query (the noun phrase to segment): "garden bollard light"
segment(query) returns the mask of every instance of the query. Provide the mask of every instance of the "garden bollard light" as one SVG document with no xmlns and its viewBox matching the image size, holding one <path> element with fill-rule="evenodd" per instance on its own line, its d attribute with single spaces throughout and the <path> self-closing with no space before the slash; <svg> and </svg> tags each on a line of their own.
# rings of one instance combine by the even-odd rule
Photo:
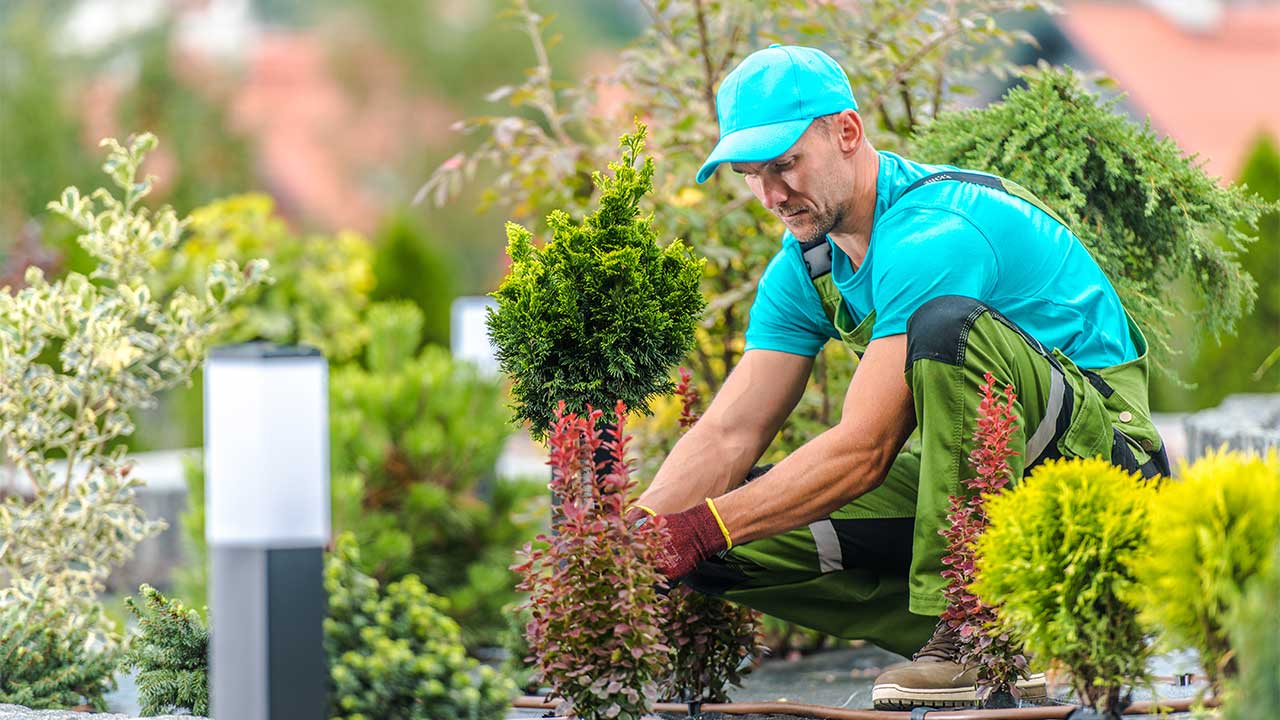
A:
<svg viewBox="0 0 1280 720">
<path fill-rule="evenodd" d="M 309 347 L 283 347 L 262 341 L 214 348 L 207 357 L 204 371 L 206 504 L 206 533 L 211 559 L 211 616 L 214 626 L 210 643 L 211 715 L 220 720 L 322 720 L 327 717 L 327 665 L 323 645 L 323 621 L 328 609 L 323 584 L 323 549 L 330 539 L 328 404 L 328 365 L 319 351 Z"/>
<path fill-rule="evenodd" d="M 494 346 L 490 338 L 486 324 L 488 311 L 497 307 L 496 301 L 486 296 L 463 296 L 455 299 L 451 306 L 451 351 L 454 357 L 474 362 L 487 375 L 496 375 L 499 371 Z"/>
</svg>

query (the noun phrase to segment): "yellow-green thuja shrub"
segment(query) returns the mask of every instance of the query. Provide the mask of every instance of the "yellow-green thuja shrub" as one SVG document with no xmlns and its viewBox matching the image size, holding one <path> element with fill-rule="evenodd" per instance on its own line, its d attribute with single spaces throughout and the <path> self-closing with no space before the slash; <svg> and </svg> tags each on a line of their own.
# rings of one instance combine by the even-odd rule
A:
<svg viewBox="0 0 1280 720">
<path fill-rule="evenodd" d="M 1137 596 L 1143 620 L 1158 628 L 1167 645 L 1196 648 L 1212 685 L 1221 690 L 1220 679 L 1235 675 L 1236 663 L 1229 631 L 1229 615 L 1240 599 L 1246 580 L 1264 570 L 1271 560 L 1269 552 L 1280 538 L 1280 454 L 1273 450 L 1265 456 L 1220 450 L 1209 453 L 1193 464 L 1183 466 L 1178 479 L 1163 485 L 1151 513 L 1149 551 L 1133 568 L 1141 586 Z"/>
<path fill-rule="evenodd" d="M 1049 462 L 1033 471 L 1012 490 L 987 501 L 989 526 L 976 545 L 976 579 L 971 587 L 983 603 L 996 607 L 999 623 L 1037 659 L 1050 660 L 1067 670 L 1081 702 L 1101 712 L 1115 712 L 1123 709 L 1122 690 L 1143 678 L 1148 652 L 1137 609 L 1126 601 L 1135 583 L 1131 561 L 1144 547 L 1153 490 L 1135 474 L 1131 475 L 1101 459 L 1076 459 Z"/>
</svg>

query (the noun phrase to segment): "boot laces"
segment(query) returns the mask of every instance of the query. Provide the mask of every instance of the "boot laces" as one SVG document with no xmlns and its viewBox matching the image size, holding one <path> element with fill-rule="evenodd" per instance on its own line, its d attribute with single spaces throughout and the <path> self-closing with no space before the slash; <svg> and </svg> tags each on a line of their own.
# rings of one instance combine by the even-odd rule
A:
<svg viewBox="0 0 1280 720">
<path fill-rule="evenodd" d="M 923 658 L 932 658 L 939 661 L 948 662 L 957 662 L 960 655 L 958 632 L 950 627 L 946 620 L 939 622 L 932 636 L 911 659 L 917 661 Z"/>
</svg>

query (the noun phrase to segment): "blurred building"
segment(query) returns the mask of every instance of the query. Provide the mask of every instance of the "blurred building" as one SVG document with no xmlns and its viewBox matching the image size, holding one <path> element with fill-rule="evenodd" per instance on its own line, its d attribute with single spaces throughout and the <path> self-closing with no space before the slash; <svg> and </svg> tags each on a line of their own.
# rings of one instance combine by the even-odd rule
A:
<svg viewBox="0 0 1280 720">
<path fill-rule="evenodd" d="M 1149 117 L 1155 130 L 1174 139 L 1185 150 L 1205 159 L 1207 172 L 1230 183 L 1238 177 L 1244 155 L 1262 132 L 1280 139 L 1280 2 L 1213 0 L 1150 0 L 1122 3 L 1099 0 L 1066 1 L 1065 11 L 1035 33 L 1042 41 L 1044 60 L 1105 72 L 1127 94 L 1126 107 L 1139 120 Z"/>
</svg>

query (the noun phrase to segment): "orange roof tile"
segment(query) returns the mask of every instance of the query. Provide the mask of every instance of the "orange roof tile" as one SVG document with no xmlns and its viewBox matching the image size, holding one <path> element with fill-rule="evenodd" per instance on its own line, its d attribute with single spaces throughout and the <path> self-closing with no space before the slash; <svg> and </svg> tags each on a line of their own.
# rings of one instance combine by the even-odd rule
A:
<svg viewBox="0 0 1280 720">
<path fill-rule="evenodd" d="M 1199 153 L 1209 173 L 1230 182 L 1238 176 L 1244 154 L 1253 139 L 1264 130 L 1280 138 L 1280 4 L 1227 5 L 1219 24 L 1209 32 L 1197 34 L 1184 30 L 1154 10 L 1141 6 L 1089 1 L 1070 3 L 1058 24 L 1080 51 L 1115 80 L 1138 110 L 1149 115 L 1155 128 L 1173 138 L 1188 153 Z"/>
</svg>

